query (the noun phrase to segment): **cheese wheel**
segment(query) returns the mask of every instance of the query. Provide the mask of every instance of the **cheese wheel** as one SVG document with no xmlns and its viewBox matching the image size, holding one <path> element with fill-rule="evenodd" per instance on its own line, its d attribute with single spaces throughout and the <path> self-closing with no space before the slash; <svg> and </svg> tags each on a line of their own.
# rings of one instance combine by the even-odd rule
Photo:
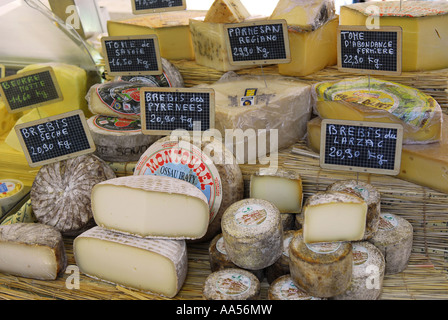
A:
<svg viewBox="0 0 448 320">
<path fill-rule="evenodd" d="M 353 267 L 351 283 L 345 292 L 331 298 L 337 300 L 377 300 L 382 292 L 383 282 L 385 271 L 385 260 L 380 250 L 368 241 L 352 242 L 353 250 Z"/>
<path fill-rule="evenodd" d="M 297 230 L 289 230 L 284 232 L 283 249 L 282 254 L 278 260 L 272 265 L 267 267 L 265 272 L 268 283 L 272 284 L 274 280 L 282 276 L 290 273 L 289 268 L 289 260 L 290 262 L 289 253 L 289 246 L 292 239 L 296 231 Z"/>
<path fill-rule="evenodd" d="M 281 256 L 283 248 L 283 232 L 279 210 L 271 203 L 265 200 L 259 199 L 243 199 L 231 205 L 224 213 L 222 219 L 222 231 L 228 255 L 233 262 L 241 268 L 252 270 L 256 270 L 265 268 L 271 265 Z"/>
<path fill-rule="evenodd" d="M 96 156 L 88 154 L 42 166 L 36 176 L 31 188 L 30 195 L 31 202 L 35 216 L 38 222 L 52 226 L 58 230 L 64 235 L 77 235 L 94 224 L 91 206 L 91 193 L 94 186 L 99 183 L 116 177 L 112 169 L 102 160 Z"/>
<path fill-rule="evenodd" d="M 256 276 L 249 271 L 237 268 L 228 268 L 211 273 L 206 279 L 203 288 L 203 298 L 206 300 L 258 300 L 260 296 L 261 286 L 259 281 Z"/>
<path fill-rule="evenodd" d="M 274 280 L 270 285 L 268 289 L 268 300 L 324 300 L 325 298 L 314 297 L 302 290 L 297 287 L 289 274 L 281 276 Z"/>
<path fill-rule="evenodd" d="M 61 233 L 52 227 L 38 223 L 17 223 L 13 224 L 0 226 L 0 272 L 18 276 L 42 280 L 55 280 L 59 275 L 65 271 L 67 264 L 67 259 L 63 239 Z"/>
<path fill-rule="evenodd" d="M 230 259 L 227 252 L 222 234 L 218 234 L 218 235 L 214 237 L 210 243 L 208 253 L 209 251 L 209 260 L 211 271 L 213 272 L 227 268 L 238 268 Z M 259 270 L 247 270 L 254 274 L 261 282 L 264 277 L 264 268 Z"/>
<path fill-rule="evenodd" d="M 388 275 L 402 272 L 407 267 L 411 254 L 413 243 L 413 227 L 411 223 L 402 217 L 388 213 L 382 213 L 380 216 L 380 221 L 378 230 L 375 234 L 369 241 L 381 251 L 385 259 L 385 274 Z"/>
<path fill-rule="evenodd" d="M 26 194 L 23 182 L 15 179 L 0 179 L 0 218 L 5 214 L 17 204 L 22 198 Z"/>
<path fill-rule="evenodd" d="M 106 161 L 117 162 L 133 162 L 138 161 L 141 155 L 148 149 L 151 144 L 160 138 L 160 136 L 144 135 L 141 130 L 141 125 L 140 120 L 136 119 L 135 120 L 108 116 L 96 115 L 86 120 L 96 147 L 96 154 L 102 159 Z"/>
<path fill-rule="evenodd" d="M 155 142 L 141 157 L 134 170 L 134 175 L 152 175 L 167 176 L 186 181 L 196 186 L 207 197 L 210 210 L 210 221 L 207 233 L 200 239 L 188 241 L 201 242 L 209 241 L 221 231 L 221 219 L 224 212 L 230 205 L 244 197 L 244 184 L 241 170 L 232 153 L 226 148 L 224 144 L 216 140 L 208 141 L 198 141 L 186 136 L 171 141 L 171 137 L 165 137 Z"/>
<path fill-rule="evenodd" d="M 304 242 L 302 230 L 298 230 L 294 236 L 290 244 L 290 271 L 291 277 L 296 285 L 301 289 L 313 296 L 327 298 L 343 293 L 349 287 L 351 279 L 353 266 L 353 259 L 352 246 L 351 242 L 327 242 L 308 244 Z"/>
<path fill-rule="evenodd" d="M 366 182 L 354 180 L 342 180 L 332 184 L 327 187 L 327 191 L 342 191 L 355 194 L 360 197 L 366 201 L 368 207 L 367 211 L 366 222 L 366 226 L 364 236 L 362 240 L 366 240 L 371 238 L 378 229 L 379 219 L 381 211 L 381 196 L 378 190 L 372 185 Z"/>
<path fill-rule="evenodd" d="M 144 239 L 112 231 L 99 227 L 95 227 L 74 238 L 73 250 L 76 262 L 81 272 L 95 279 L 150 293 L 171 298 L 175 297 L 183 285 L 187 274 L 188 264 L 186 242 L 181 240 Z"/>
</svg>

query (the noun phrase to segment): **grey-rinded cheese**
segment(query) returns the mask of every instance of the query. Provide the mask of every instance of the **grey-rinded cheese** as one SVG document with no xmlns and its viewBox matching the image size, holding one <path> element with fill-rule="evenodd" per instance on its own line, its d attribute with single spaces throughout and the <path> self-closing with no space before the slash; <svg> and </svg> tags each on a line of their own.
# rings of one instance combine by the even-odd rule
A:
<svg viewBox="0 0 448 320">
<path fill-rule="evenodd" d="M 267 267 L 265 272 L 267 281 L 271 284 L 274 280 L 282 276 L 290 273 L 289 268 L 289 260 L 290 262 L 289 253 L 289 246 L 292 239 L 296 231 L 297 230 L 289 230 L 284 232 L 283 249 L 282 254 L 278 260 L 273 264 Z"/>
<path fill-rule="evenodd" d="M 306 292 L 302 290 L 297 287 L 289 274 L 281 276 L 274 280 L 270 285 L 268 289 L 268 300 L 324 300 L 325 298 L 314 297 L 310 295 Z"/>
</svg>

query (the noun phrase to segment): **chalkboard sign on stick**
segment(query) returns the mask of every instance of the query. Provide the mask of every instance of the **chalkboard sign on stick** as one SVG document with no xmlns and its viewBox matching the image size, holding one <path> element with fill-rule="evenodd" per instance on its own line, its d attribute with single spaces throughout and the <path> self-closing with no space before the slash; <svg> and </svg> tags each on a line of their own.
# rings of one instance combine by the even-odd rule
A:
<svg viewBox="0 0 448 320">
<path fill-rule="evenodd" d="M 186 4 L 185 0 L 131 0 L 132 8 L 132 12 L 135 14 L 141 14 L 161 12 L 170 11 L 178 11 L 186 9 Z"/>
<path fill-rule="evenodd" d="M 287 24 L 285 20 L 271 20 L 267 21 L 259 21 L 231 24 L 225 24 L 226 43 L 230 64 L 235 65 L 258 65 L 288 63 L 291 61 L 290 53 L 289 38 L 287 28 Z"/>
<path fill-rule="evenodd" d="M 149 87 L 141 89 L 141 124 L 143 133 L 149 135 L 169 135 L 173 130 L 182 129 L 187 131 L 191 131 L 195 130 L 194 124 L 199 122 L 202 131 L 214 128 L 215 122 L 215 93 L 213 89 L 189 88 L 181 88 Z"/>
<path fill-rule="evenodd" d="M 126 36 L 102 37 L 102 43 L 106 65 L 107 74 L 112 76 L 127 75 L 159 75 L 163 73 L 163 69 L 161 61 L 158 39 L 157 35 L 142 35 L 138 36 Z"/>
<path fill-rule="evenodd" d="M 338 69 L 341 71 L 369 74 L 400 75 L 402 71 L 402 31 L 401 27 L 385 26 L 375 30 L 371 30 L 365 27 L 359 26 L 345 26 L 338 26 L 337 40 L 338 64 Z"/>
<path fill-rule="evenodd" d="M 4 101 L 9 113 L 16 113 L 24 111 L 28 109 L 34 108 L 49 104 L 63 100 L 63 97 L 55 75 L 54 70 L 50 67 L 45 67 L 18 74 L 0 79 L 0 94 Z"/>
<path fill-rule="evenodd" d="M 15 126 L 15 130 L 25 155 L 30 167 L 35 167 L 75 157 L 83 154 L 87 154 L 95 151 L 95 145 L 92 138 L 84 115 L 81 110 L 77 110 L 51 117 L 17 125 Z"/>
<path fill-rule="evenodd" d="M 401 161 L 403 131 L 403 127 L 398 124 L 394 124 L 371 122 L 362 122 L 326 119 L 322 121 L 321 137 L 320 160 L 320 166 L 325 169 L 330 169 L 370 173 L 397 175 L 400 169 Z"/>
</svg>

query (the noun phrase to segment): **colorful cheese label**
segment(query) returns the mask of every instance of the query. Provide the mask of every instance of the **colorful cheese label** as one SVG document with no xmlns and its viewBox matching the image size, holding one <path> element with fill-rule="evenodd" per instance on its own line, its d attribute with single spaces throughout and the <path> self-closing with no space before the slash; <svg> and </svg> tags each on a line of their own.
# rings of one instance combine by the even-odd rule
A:
<svg viewBox="0 0 448 320">
<path fill-rule="evenodd" d="M 280 295 L 282 298 L 282 300 L 317 300 L 317 299 L 309 295 L 303 291 L 297 288 L 297 287 L 291 279 L 289 279 L 282 284 L 280 288 Z"/>
<path fill-rule="evenodd" d="M 149 75 L 123 76 L 119 76 L 117 80 L 120 81 L 130 82 L 135 83 L 141 83 L 146 85 L 144 86 L 155 87 L 172 87 L 171 83 L 166 74 L 164 73 L 160 75 Z"/>
<path fill-rule="evenodd" d="M 306 244 L 307 248 L 312 251 L 319 254 L 328 254 L 332 253 L 336 251 L 340 248 L 341 244 L 341 242 L 323 242 L 319 243 L 316 243 Z"/>
<path fill-rule="evenodd" d="M 216 281 L 216 288 L 222 293 L 226 295 L 233 296 L 239 296 L 244 294 L 250 289 L 251 285 L 251 280 L 246 276 L 241 274 L 235 273 L 224 273 L 218 277 Z"/>
<path fill-rule="evenodd" d="M 353 244 L 353 262 L 355 266 L 357 266 L 365 264 L 369 258 L 368 249 L 363 246 L 357 244 Z"/>
<path fill-rule="evenodd" d="M 255 205 L 250 205 L 242 207 L 243 208 L 238 209 L 234 216 L 234 218 L 238 224 L 247 227 L 251 227 L 261 225 L 266 219 L 268 214 L 265 208 L 259 205 L 253 204 Z"/>
<path fill-rule="evenodd" d="M 114 112 L 118 114 L 130 116 L 139 116 L 141 108 L 140 107 L 140 89 L 146 85 L 140 83 L 138 84 L 126 82 L 122 82 L 114 82 L 106 83 L 97 87 L 96 90 L 97 95 L 104 105 Z"/>
<path fill-rule="evenodd" d="M 111 132 L 141 132 L 141 124 L 140 120 L 134 120 L 115 117 L 96 115 L 93 122 L 96 127 L 103 130 Z"/>
<path fill-rule="evenodd" d="M 378 227 L 379 230 L 388 231 L 395 229 L 398 225 L 398 222 L 394 215 L 385 213 L 387 214 L 382 214 L 380 215 L 380 219 Z"/>
</svg>

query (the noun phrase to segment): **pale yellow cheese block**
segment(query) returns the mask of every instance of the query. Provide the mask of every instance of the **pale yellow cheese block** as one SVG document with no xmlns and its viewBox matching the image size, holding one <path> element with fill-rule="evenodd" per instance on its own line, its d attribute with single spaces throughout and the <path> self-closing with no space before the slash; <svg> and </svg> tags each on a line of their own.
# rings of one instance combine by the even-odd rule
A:
<svg viewBox="0 0 448 320">
<path fill-rule="evenodd" d="M 238 23 L 243 21 L 251 15 L 246 8 L 240 0 L 215 0 L 207 12 L 204 20 L 205 22 L 222 23 Z"/>
<path fill-rule="evenodd" d="M 20 113 L 9 113 L 3 101 L 0 100 L 0 135 L 2 135 L 9 132 L 14 125 L 20 116 Z"/>
<path fill-rule="evenodd" d="M 145 35 L 157 35 L 160 49 L 160 53 L 163 58 L 170 60 L 194 60 L 194 50 L 189 25 L 189 19 L 199 17 L 205 17 L 207 11 L 200 11 L 187 10 L 183 11 L 176 11 L 160 13 L 156 14 L 142 15 L 134 18 L 121 21 L 115 21 L 111 20 L 107 21 L 108 36 L 122 36 Z"/>
<path fill-rule="evenodd" d="M 448 1 L 403 1 L 400 11 L 400 1 L 395 1 L 358 3 L 341 7 L 340 14 L 340 25 L 352 25 L 365 26 L 368 18 L 367 8 L 372 5 L 379 9 L 380 16 L 379 21 L 380 26 L 400 26 L 403 31 L 403 55 L 402 65 L 403 71 L 417 71 L 443 69 L 448 67 Z"/>
</svg>

